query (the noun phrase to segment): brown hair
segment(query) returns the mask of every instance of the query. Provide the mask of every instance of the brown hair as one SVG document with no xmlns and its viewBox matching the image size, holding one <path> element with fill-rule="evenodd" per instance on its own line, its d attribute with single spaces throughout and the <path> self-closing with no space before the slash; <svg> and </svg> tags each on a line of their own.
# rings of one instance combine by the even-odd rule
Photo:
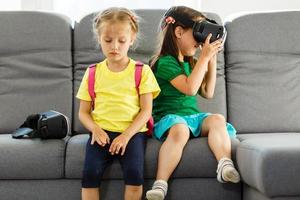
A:
<svg viewBox="0 0 300 200">
<path fill-rule="evenodd" d="M 157 61 L 161 56 L 170 55 L 174 57 L 178 62 L 180 64 L 179 59 L 178 61 L 179 50 L 176 42 L 175 29 L 177 26 L 181 26 L 184 30 L 185 29 L 191 28 L 186 26 L 178 20 L 173 23 L 168 23 L 166 19 L 168 15 L 163 17 L 161 21 L 160 26 L 162 30 L 160 33 L 158 41 L 159 41 L 157 51 L 150 61 L 150 67 L 154 67 Z M 201 12 L 185 6 L 175 6 L 170 8 L 167 12 L 167 13 L 172 10 L 172 12 L 176 12 L 178 14 L 194 21 L 198 21 L 206 18 Z M 189 62 L 192 67 L 195 65 L 195 59 L 191 56 L 184 56 L 184 61 Z"/>
<path fill-rule="evenodd" d="M 139 30 L 138 21 L 139 21 L 139 17 L 132 11 L 126 8 L 120 7 L 111 7 L 99 13 L 94 19 L 93 28 L 95 36 L 97 37 L 100 35 L 102 27 L 104 22 L 114 23 L 119 22 L 128 22 L 130 25 L 133 32 L 137 34 Z"/>
</svg>

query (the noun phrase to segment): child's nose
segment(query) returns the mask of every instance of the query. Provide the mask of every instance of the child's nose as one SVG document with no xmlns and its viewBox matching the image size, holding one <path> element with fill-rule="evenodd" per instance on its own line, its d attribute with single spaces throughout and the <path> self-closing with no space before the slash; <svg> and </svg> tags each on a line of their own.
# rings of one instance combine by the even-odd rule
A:
<svg viewBox="0 0 300 200">
<path fill-rule="evenodd" d="M 114 50 L 118 49 L 118 43 L 117 42 L 113 42 L 112 49 Z"/>
</svg>

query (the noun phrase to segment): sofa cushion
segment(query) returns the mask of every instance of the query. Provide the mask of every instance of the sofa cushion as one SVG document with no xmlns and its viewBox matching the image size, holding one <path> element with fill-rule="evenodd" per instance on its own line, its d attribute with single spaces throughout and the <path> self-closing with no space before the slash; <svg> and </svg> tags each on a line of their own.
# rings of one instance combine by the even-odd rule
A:
<svg viewBox="0 0 300 200">
<path fill-rule="evenodd" d="M 226 79 L 228 106 L 228 119 L 237 129 L 239 133 L 274 132 L 296 132 L 300 130 L 300 112 L 296 112 L 300 106 L 300 85 L 299 83 L 300 71 L 300 11 L 285 11 L 287 12 L 261 13 L 243 15 L 226 22 L 226 26 L 228 33 L 225 50 L 226 60 Z"/>
<path fill-rule="evenodd" d="M 284 134 L 277 133 L 273 134 L 263 134 L 265 135 L 256 134 L 256 137 L 253 133 L 248 139 L 244 139 L 237 148 L 237 158 L 238 167 L 242 176 L 243 181 L 250 186 L 261 192 L 263 194 L 269 197 L 284 196 L 299 196 L 300 194 L 300 153 L 300 133 L 289 133 L 291 134 L 283 133 Z"/>
<path fill-rule="evenodd" d="M 80 191 L 81 186 L 80 181 L 76 180 L 59 179 L 51 180 L 0 180 L 0 190 L 1 200 L 18 200 L 22 199 L 27 200 L 81 200 L 81 189 Z"/>
<path fill-rule="evenodd" d="M 0 137 L 0 179 L 54 179 L 63 178 L 64 174 L 64 162 L 65 148 L 66 144 L 65 140 L 59 140 L 51 139 L 53 140 L 30 139 L 26 138 L 22 139 L 13 139 L 10 134 L 1 134 Z"/>
<path fill-rule="evenodd" d="M 63 113 L 70 117 L 72 112 L 72 71 L 71 40 L 72 30 L 70 21 L 66 17 L 50 13 L 17 11 L 0 12 L 0 71 L 0 111 L 1 115 L 0 122 L 0 134 L 5 133 L 9 133 L 21 125 L 28 115 L 34 113 L 38 113 L 52 109 Z"/>
<path fill-rule="evenodd" d="M 74 32 L 74 69 L 75 67 L 74 76 L 74 111 L 75 115 L 73 120 L 75 133 L 87 133 L 87 132 L 80 123 L 77 115 L 79 106 L 79 102 L 76 96 L 82 77 L 89 64 L 97 62 L 104 59 L 104 57 L 98 46 L 92 31 L 92 20 L 96 13 L 92 13 L 83 18 L 77 23 L 75 23 Z M 129 51 L 129 56 L 137 60 L 140 60 L 147 64 L 153 55 L 156 48 L 156 41 L 158 34 L 160 21 L 166 10 L 154 9 L 156 10 L 146 9 L 138 9 L 134 11 L 142 18 L 140 25 L 140 37 L 136 49 Z M 202 111 L 206 111 L 214 113 L 220 113 L 227 117 L 226 110 L 226 97 L 224 71 L 224 53 L 222 50 L 218 55 L 218 62 L 217 83 L 214 98 L 207 100 L 199 96 L 199 105 Z M 210 18 L 215 19 L 218 23 L 222 23 L 220 17 L 213 13 L 204 13 Z"/>
<path fill-rule="evenodd" d="M 207 138 L 197 138 L 190 140 L 184 150 L 183 156 L 178 167 L 176 169 L 173 175 L 172 174 L 173 178 L 215 178 L 216 176 L 217 161 L 209 148 L 207 142 Z M 71 137 L 71 138 L 68 142 L 66 154 L 66 163 L 65 167 L 66 178 L 81 178 L 85 154 L 85 149 L 87 140 L 89 136 L 86 134 L 82 134 Z M 155 178 L 156 176 L 158 154 L 161 143 L 154 139 L 148 139 L 146 148 L 145 157 L 145 178 Z M 103 179 L 123 179 L 123 174 L 120 165 L 118 161 L 114 161 L 111 166 L 106 169 Z M 237 139 L 232 139 L 232 155 L 235 155 L 236 148 L 239 142 Z"/>
</svg>

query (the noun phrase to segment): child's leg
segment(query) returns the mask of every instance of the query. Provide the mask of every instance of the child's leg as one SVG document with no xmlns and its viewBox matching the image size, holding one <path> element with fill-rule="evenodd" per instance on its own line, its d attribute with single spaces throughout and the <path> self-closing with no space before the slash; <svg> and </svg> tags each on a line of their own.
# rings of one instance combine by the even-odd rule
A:
<svg viewBox="0 0 300 200">
<path fill-rule="evenodd" d="M 126 148 L 125 153 L 123 156 L 119 156 L 119 158 L 123 171 L 125 183 L 126 187 L 125 188 L 124 200 L 140 200 L 142 197 L 143 188 L 142 185 L 144 181 L 144 158 L 146 142 L 146 138 L 145 133 L 138 133 L 132 137 L 129 141 Z"/>
<path fill-rule="evenodd" d="M 142 185 L 138 186 L 130 185 L 126 185 L 125 187 L 125 191 L 124 200 L 141 200 L 143 191 L 143 187 Z"/>
<path fill-rule="evenodd" d="M 226 123 L 225 118 L 221 115 L 217 114 L 213 114 L 204 119 L 202 126 L 201 132 L 201 136 L 208 136 L 208 143 L 215 156 L 218 161 L 222 158 L 224 157 L 231 158 L 231 142 L 228 133 L 227 134 Z"/>
<path fill-rule="evenodd" d="M 169 178 L 177 166 L 181 158 L 183 150 L 190 136 L 190 133 L 188 127 L 184 124 L 177 124 L 170 128 L 168 135 L 166 139 L 161 146 L 159 153 L 158 163 L 157 180 L 163 180 L 168 181 Z"/>
<path fill-rule="evenodd" d="M 159 153 L 158 164 L 158 168 L 156 180 L 151 190 L 147 191 L 146 198 L 150 200 L 154 200 L 164 199 L 167 192 L 167 182 L 169 178 L 177 166 L 182 156 L 183 150 L 189 138 L 190 134 L 188 127 L 184 124 L 177 124 L 170 128 L 167 138 L 161 146 Z"/>
<path fill-rule="evenodd" d="M 96 199 L 99 200 L 100 194 L 99 187 L 101 183 L 101 181 L 102 175 L 107 165 L 111 162 L 112 158 L 112 157 L 108 151 L 108 145 L 104 146 L 106 147 L 102 147 L 97 143 L 91 144 L 91 136 L 87 142 L 86 149 L 85 161 L 84 165 L 82 181 L 82 200 L 92 200 Z"/>
<path fill-rule="evenodd" d="M 240 181 L 240 177 L 239 174 L 235 168 L 231 159 L 231 143 L 230 138 L 227 132 L 226 123 L 225 119 L 222 115 L 218 114 L 213 114 L 204 119 L 202 126 L 201 132 L 201 136 L 208 136 L 208 144 L 215 156 L 219 163 L 217 172 L 218 174 L 218 180 L 221 182 L 233 182 L 235 183 Z"/>
<path fill-rule="evenodd" d="M 98 188 L 82 188 L 82 200 L 99 200 L 100 193 Z"/>
</svg>

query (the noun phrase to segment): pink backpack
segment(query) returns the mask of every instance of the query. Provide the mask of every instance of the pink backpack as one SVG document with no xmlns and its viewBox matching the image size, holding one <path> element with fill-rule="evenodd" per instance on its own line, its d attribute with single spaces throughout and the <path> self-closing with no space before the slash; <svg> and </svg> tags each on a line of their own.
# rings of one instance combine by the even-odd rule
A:
<svg viewBox="0 0 300 200">
<path fill-rule="evenodd" d="M 93 64 L 89 66 L 88 86 L 88 92 L 92 99 L 92 109 L 94 109 L 94 107 L 96 95 L 94 88 L 95 82 L 95 78 L 96 64 Z M 137 61 L 135 67 L 135 84 L 138 95 L 139 93 L 139 87 L 141 80 L 142 73 L 143 63 Z M 152 115 L 147 123 L 148 132 L 147 130 L 146 134 L 147 136 L 152 137 L 152 135 L 154 127 L 154 121 Z"/>
</svg>

